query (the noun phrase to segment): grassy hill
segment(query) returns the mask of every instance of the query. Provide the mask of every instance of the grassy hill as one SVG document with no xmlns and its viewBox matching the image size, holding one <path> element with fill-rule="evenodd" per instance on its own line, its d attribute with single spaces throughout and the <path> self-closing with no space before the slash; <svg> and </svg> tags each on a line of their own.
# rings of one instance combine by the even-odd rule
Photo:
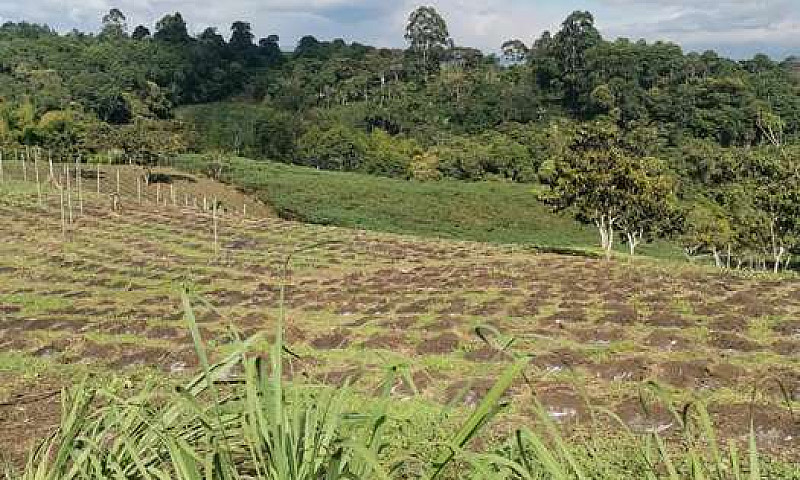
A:
<svg viewBox="0 0 800 480">
<path fill-rule="evenodd" d="M 224 160 L 230 165 L 223 175 L 224 180 L 245 189 L 269 204 L 283 217 L 316 224 L 341 226 L 386 232 L 418 235 L 451 239 L 532 246 L 553 250 L 597 252 L 597 231 L 566 216 L 554 213 L 537 199 L 537 192 L 543 187 L 505 182 L 462 182 L 453 180 L 427 183 L 400 180 L 353 173 L 324 171 L 280 163 L 234 158 Z M 680 256 L 679 248 L 666 242 L 657 242 L 641 247 L 640 254 L 662 258 L 676 258 Z M 197 155 L 184 155 L 177 160 L 176 167 L 193 171 L 203 171 L 207 160 Z"/>
</svg>

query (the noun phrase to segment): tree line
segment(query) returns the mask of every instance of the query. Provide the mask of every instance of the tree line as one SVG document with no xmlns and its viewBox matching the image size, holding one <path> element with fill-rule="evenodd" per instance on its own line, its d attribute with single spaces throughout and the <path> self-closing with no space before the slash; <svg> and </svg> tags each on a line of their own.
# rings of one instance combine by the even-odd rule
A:
<svg viewBox="0 0 800 480">
<path fill-rule="evenodd" d="M 154 25 L 129 28 L 124 13 L 115 8 L 101 17 L 99 33 L 58 33 L 46 26 L 23 22 L 0 25 L 0 143 L 6 147 L 38 146 L 68 155 L 116 152 L 143 162 L 186 151 L 221 152 L 329 169 L 429 181 L 450 178 L 468 181 L 495 180 L 544 184 L 549 187 L 541 200 L 597 227 L 601 245 L 610 252 L 618 238 L 634 253 L 639 244 L 655 237 L 670 237 L 682 243 L 688 256 L 709 255 L 719 267 L 755 266 L 777 270 L 788 265 L 800 238 L 797 158 L 800 126 L 800 62 L 793 58 L 777 61 L 763 55 L 735 62 L 713 52 L 687 53 L 673 43 L 603 39 L 590 12 L 572 12 L 556 32 L 542 32 L 534 41 L 504 40 L 497 55 L 458 44 L 450 35 L 445 18 L 432 7 L 421 7 L 410 13 L 405 34 L 407 49 L 379 48 L 340 40 L 322 41 L 310 35 L 301 38 L 293 51 L 281 51 L 277 35 L 256 39 L 250 21 L 235 21 L 224 34 L 212 26 L 193 36 L 180 12 L 166 15 Z"/>
</svg>

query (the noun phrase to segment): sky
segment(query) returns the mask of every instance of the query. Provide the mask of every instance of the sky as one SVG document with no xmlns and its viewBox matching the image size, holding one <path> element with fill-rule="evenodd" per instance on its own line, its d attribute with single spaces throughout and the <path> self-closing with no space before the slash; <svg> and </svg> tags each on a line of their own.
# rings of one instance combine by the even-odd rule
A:
<svg viewBox="0 0 800 480">
<path fill-rule="evenodd" d="M 496 52 L 504 40 L 518 38 L 529 44 L 545 30 L 557 31 L 564 18 L 573 10 L 589 10 L 594 14 L 597 26 L 605 37 L 671 41 L 680 44 L 687 51 L 716 50 L 724 55 L 736 58 L 748 58 L 757 53 L 766 53 L 778 59 L 800 54 L 800 0 L 420 0 L 77 0 L 0 0 L 0 22 L 25 20 L 49 25 L 64 33 L 75 28 L 84 31 L 98 31 L 101 16 L 112 7 L 120 8 L 128 17 L 129 31 L 139 23 L 152 27 L 165 13 L 180 11 L 194 34 L 209 26 L 216 26 L 225 34 L 233 20 L 250 21 L 257 36 L 263 37 L 276 32 L 280 36 L 282 48 L 291 49 L 301 36 L 311 34 L 320 39 L 342 38 L 375 46 L 400 47 L 404 45 L 403 32 L 409 12 L 422 3 L 434 6 L 444 17 L 457 44 L 476 47 L 486 52 Z"/>
</svg>

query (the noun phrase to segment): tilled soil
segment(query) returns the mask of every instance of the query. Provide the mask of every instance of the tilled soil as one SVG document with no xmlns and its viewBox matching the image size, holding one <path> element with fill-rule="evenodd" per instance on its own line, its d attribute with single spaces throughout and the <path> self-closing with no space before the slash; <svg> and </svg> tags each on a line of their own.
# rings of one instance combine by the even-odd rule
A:
<svg viewBox="0 0 800 480">
<path fill-rule="evenodd" d="M 680 403 L 701 397 L 709 403 L 723 436 L 741 438 L 752 414 L 759 442 L 772 452 L 800 458 L 800 285 L 799 281 L 725 275 L 697 268 L 541 254 L 510 247 L 432 240 L 305 225 L 273 218 L 244 218 L 229 211 L 217 220 L 217 246 L 212 216 L 192 208 L 146 204 L 113 212 L 104 203 L 87 199 L 84 211 L 62 237 L 60 207 L 51 197 L 46 204 L 0 202 L 0 356 L 43 363 L 41 375 L 83 366 L 118 376 L 148 368 L 178 380 L 198 367 L 180 307 L 179 289 L 186 286 L 209 303 L 197 303 L 196 318 L 212 351 L 224 347 L 234 335 L 273 334 L 281 297 L 287 310 L 286 337 L 300 372 L 316 380 L 375 391 L 388 364 L 407 363 L 413 368 L 414 388 L 400 381 L 391 392 L 400 398 L 418 393 L 433 401 L 474 406 L 513 356 L 531 355 L 530 368 L 508 394 L 519 403 L 519 421 L 536 422 L 528 406 L 535 396 L 565 429 L 586 419 L 588 410 L 584 397 L 617 413 L 634 430 L 677 428 L 662 408 L 640 409 L 638 399 L 645 383 L 657 382 Z M 0 371 L 0 449 L 18 462 L 33 439 L 41 439 L 58 420 L 58 398 L 46 395 L 60 386 L 32 387 L 17 366 Z"/>
</svg>

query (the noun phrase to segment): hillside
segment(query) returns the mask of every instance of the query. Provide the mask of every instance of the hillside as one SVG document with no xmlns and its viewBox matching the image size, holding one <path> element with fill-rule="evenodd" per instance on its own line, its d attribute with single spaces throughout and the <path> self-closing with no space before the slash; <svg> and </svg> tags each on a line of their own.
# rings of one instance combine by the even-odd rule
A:
<svg viewBox="0 0 800 480">
<path fill-rule="evenodd" d="M 725 58 L 712 51 L 688 52 L 673 42 L 604 38 L 591 11 L 566 12 L 557 31 L 533 32 L 535 41 L 498 38 L 502 58 L 462 44 L 450 35 L 445 12 L 419 6 L 407 17 L 405 50 L 316 37 L 308 31 L 291 51 L 282 51 L 277 34 L 255 39 L 253 24 L 245 18 L 231 23 L 229 38 L 212 25 L 193 36 L 181 12 L 169 12 L 153 25 L 138 25 L 129 32 L 124 11 L 98 12 L 99 34 L 74 31 L 63 35 L 47 26 L 21 21 L 0 25 L 0 145 L 5 156 L 42 155 L 71 162 L 80 159 L 118 164 L 162 165 L 181 155 L 240 156 L 339 172 L 330 176 L 316 176 L 297 170 L 251 164 L 254 173 L 235 172 L 240 183 L 265 190 L 285 217 L 387 231 L 571 249 L 593 245 L 590 232 L 567 219 L 602 225 L 605 250 L 625 241 L 633 248 L 649 239 L 666 239 L 681 248 L 657 244 L 644 254 L 673 258 L 679 250 L 713 261 L 720 267 L 778 271 L 791 269 L 800 251 L 800 167 L 800 84 L 793 72 L 797 59 L 775 59 L 759 54 L 740 60 Z M 524 192 L 543 189 L 548 205 L 564 213 L 565 218 L 553 217 Z M 419 182 L 407 183 L 340 175 L 342 171 Z"/>
<path fill-rule="evenodd" d="M 206 172 L 210 163 L 225 165 L 221 178 L 232 185 L 247 191 L 275 209 L 281 217 L 309 223 L 449 239 L 520 245 L 544 250 L 593 255 L 599 251 L 597 230 L 555 212 L 536 198 L 544 187 L 534 184 L 526 185 L 500 181 L 488 182 L 460 182 L 456 181 L 422 182 L 400 180 L 354 173 L 334 172 L 267 161 L 256 161 L 235 157 L 227 157 L 221 162 L 198 155 L 184 155 L 171 162 L 179 168 L 194 172 Z M 682 255 L 679 247 L 663 240 L 642 247 L 641 253 L 647 256 L 676 259 Z M 618 251 L 624 251 L 626 247 L 619 244 Z"/>
<path fill-rule="evenodd" d="M 44 206 L 39 206 L 32 184 L 5 182 L 0 187 L 0 323 L 0 449 L 19 462 L 25 449 L 58 421 L 57 389 L 90 372 L 107 385 L 174 382 L 198 368 L 191 340 L 183 323 L 178 292 L 183 285 L 209 302 L 197 312 L 201 333 L 216 356 L 229 350 L 231 331 L 246 335 L 274 329 L 283 264 L 292 251 L 286 338 L 293 355 L 290 365 L 295 380 L 339 385 L 348 377 L 359 392 L 376 392 L 390 365 L 409 373 L 392 386 L 392 397 L 428 406 L 451 402 L 469 409 L 485 393 L 509 355 L 495 349 L 499 336 L 487 344 L 475 335 L 477 325 L 489 325 L 515 340 L 512 351 L 532 356 L 525 382 L 518 380 L 510 392 L 511 408 L 495 428 L 502 435 L 513 425 L 536 423 L 529 408 L 534 395 L 558 423 L 576 432 L 588 427 L 590 417 L 582 395 L 616 413 L 635 432 L 676 428 L 664 408 L 641 410 L 642 382 L 657 381 L 675 403 L 700 398 L 707 402 L 723 437 L 744 440 L 752 411 L 758 446 L 775 455 L 795 458 L 800 450 L 800 426 L 789 407 L 799 408 L 800 381 L 800 301 L 797 280 L 728 274 L 639 260 L 631 262 L 542 254 L 511 246 L 421 238 L 305 224 L 273 218 L 245 218 L 230 212 L 218 219 L 218 248 L 214 247 L 213 216 L 191 208 L 147 204 L 111 212 L 106 200 L 87 195 L 85 208 L 62 238 L 58 197 L 46 190 Z"/>
</svg>

